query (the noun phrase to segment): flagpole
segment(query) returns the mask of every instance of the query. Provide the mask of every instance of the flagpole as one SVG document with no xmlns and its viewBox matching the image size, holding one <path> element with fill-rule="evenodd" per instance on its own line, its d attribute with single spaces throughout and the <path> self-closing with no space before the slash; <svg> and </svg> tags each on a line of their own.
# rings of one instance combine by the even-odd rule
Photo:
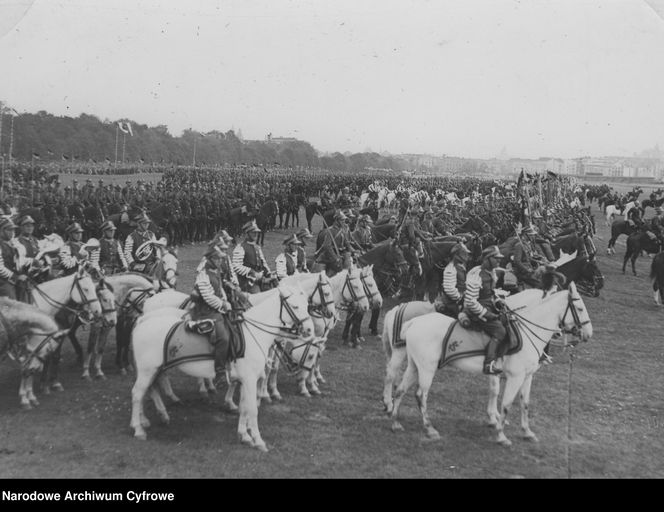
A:
<svg viewBox="0 0 664 512">
<path fill-rule="evenodd" d="M 119 126 L 116 122 L 116 132 L 115 151 L 115 166 L 117 169 L 118 161 L 118 144 L 119 130 Z"/>
<path fill-rule="evenodd" d="M 9 155 L 8 159 L 9 161 L 9 166 L 11 170 L 12 163 L 13 143 L 14 120 L 14 115 L 12 115 L 11 118 L 10 138 Z"/>
<path fill-rule="evenodd" d="M 122 162 L 124 166 L 125 160 L 125 148 L 126 138 L 126 134 L 123 133 L 123 140 L 122 157 Z"/>
<path fill-rule="evenodd" d="M 197 139 L 195 135 L 194 136 L 194 140 L 193 157 L 193 165 L 195 168 L 196 151 L 196 147 Z"/>
</svg>

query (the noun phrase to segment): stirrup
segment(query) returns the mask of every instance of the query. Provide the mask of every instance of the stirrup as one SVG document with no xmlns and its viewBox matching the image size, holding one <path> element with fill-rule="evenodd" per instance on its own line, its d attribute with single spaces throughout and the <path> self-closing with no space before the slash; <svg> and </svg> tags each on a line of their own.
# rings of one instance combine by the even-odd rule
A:
<svg viewBox="0 0 664 512">
<path fill-rule="evenodd" d="M 553 363 L 553 361 L 552 357 L 548 354 L 544 352 L 541 356 L 539 360 L 539 363 L 548 365 Z"/>
<path fill-rule="evenodd" d="M 491 361 L 490 363 L 486 364 L 484 364 L 483 371 L 484 374 L 493 375 L 498 375 L 502 373 L 502 370 L 495 367 L 495 365 L 496 361 Z"/>
</svg>

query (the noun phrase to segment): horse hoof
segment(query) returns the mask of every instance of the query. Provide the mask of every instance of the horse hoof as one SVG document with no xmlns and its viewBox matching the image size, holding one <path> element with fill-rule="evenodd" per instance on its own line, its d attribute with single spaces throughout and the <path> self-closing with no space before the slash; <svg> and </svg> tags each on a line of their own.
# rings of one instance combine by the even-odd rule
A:
<svg viewBox="0 0 664 512">
<path fill-rule="evenodd" d="M 279 402 L 283 401 L 283 397 L 279 394 L 275 394 L 271 396 L 271 397 L 273 401 Z"/>
<path fill-rule="evenodd" d="M 307 398 L 311 398 L 311 394 L 307 391 L 301 391 L 299 392 L 300 396 Z"/>
<path fill-rule="evenodd" d="M 506 439 L 502 439 L 498 440 L 498 444 L 499 444 L 504 447 L 510 447 L 512 446 L 512 442 L 508 439 L 504 438 Z"/>
<path fill-rule="evenodd" d="M 107 380 L 106 376 L 103 374 L 98 374 L 95 378 L 96 380 L 100 380 L 103 381 Z"/>
<path fill-rule="evenodd" d="M 92 380 L 91 376 L 85 374 L 81 376 L 81 379 L 87 381 L 87 382 L 91 382 Z"/>
<path fill-rule="evenodd" d="M 40 405 L 40 403 L 37 398 L 31 398 L 30 400 L 30 404 L 36 407 Z"/>
<path fill-rule="evenodd" d="M 51 390 L 61 392 L 65 391 L 64 390 L 64 388 L 61 383 L 57 382 L 55 383 L 54 383 L 50 386 Z"/>
<path fill-rule="evenodd" d="M 310 393 L 311 393 L 311 395 L 319 396 L 321 395 L 321 391 L 318 389 L 312 389 Z"/>
<path fill-rule="evenodd" d="M 534 433 L 528 433 L 530 434 L 526 434 L 523 436 L 524 440 L 536 443 L 539 443 L 539 439 L 537 437 Z"/>
<path fill-rule="evenodd" d="M 391 427 L 392 432 L 402 432 L 404 431 L 404 427 L 399 423 L 393 423 Z"/>
<path fill-rule="evenodd" d="M 147 434 L 143 432 L 144 433 L 136 433 L 135 432 L 134 437 L 139 440 L 146 441 L 147 439 Z"/>
<path fill-rule="evenodd" d="M 22 403 L 21 405 L 21 409 L 25 411 L 32 410 L 33 408 L 33 406 L 29 403 Z"/>
<path fill-rule="evenodd" d="M 258 443 L 260 444 L 255 444 L 254 447 L 263 452 L 266 453 L 269 451 L 265 443 Z"/>
</svg>

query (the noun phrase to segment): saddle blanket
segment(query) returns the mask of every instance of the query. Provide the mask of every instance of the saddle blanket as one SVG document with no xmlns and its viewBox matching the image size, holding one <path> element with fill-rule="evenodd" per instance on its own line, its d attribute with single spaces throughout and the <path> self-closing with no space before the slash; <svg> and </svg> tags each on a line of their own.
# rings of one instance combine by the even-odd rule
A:
<svg viewBox="0 0 664 512">
<path fill-rule="evenodd" d="M 412 301 L 398 305 L 395 316 L 392 331 L 392 346 L 395 348 L 405 347 L 406 341 L 400 337 L 401 329 L 404 323 L 418 316 L 434 312 L 436 311 L 434 305 L 427 301 Z"/>
<path fill-rule="evenodd" d="M 163 370 L 187 362 L 207 360 L 215 360 L 215 350 L 223 350 L 226 361 L 233 361 L 244 356 L 245 348 L 245 342 L 243 332 L 240 324 L 241 320 L 233 320 L 225 317 L 220 320 L 204 320 L 203 322 L 213 322 L 214 324 L 209 333 L 201 334 L 189 328 L 189 321 L 181 321 L 174 324 L 168 332 L 164 346 L 164 357 Z"/>
<path fill-rule="evenodd" d="M 460 358 L 476 356 L 484 356 L 490 338 L 487 334 L 476 328 L 466 329 L 456 319 L 450 326 L 443 340 L 443 349 L 438 365 L 439 369 L 453 361 Z M 501 344 L 501 349 L 497 355 L 501 357 L 504 355 L 510 355 L 520 350 L 522 346 L 522 337 L 514 322 L 510 320 L 506 328 L 507 332 L 505 342 Z"/>
</svg>

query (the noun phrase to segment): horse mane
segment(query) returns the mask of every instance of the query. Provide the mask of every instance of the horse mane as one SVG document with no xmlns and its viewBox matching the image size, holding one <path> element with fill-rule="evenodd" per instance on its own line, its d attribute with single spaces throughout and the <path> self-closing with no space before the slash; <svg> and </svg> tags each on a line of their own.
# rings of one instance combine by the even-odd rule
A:
<svg viewBox="0 0 664 512">
<path fill-rule="evenodd" d="M 33 330 L 40 330 L 46 332 L 54 331 L 58 330 L 58 325 L 53 318 L 34 306 L 5 297 L 0 297 L 0 312 L 11 324 L 20 324 L 21 327 Z"/>
</svg>

